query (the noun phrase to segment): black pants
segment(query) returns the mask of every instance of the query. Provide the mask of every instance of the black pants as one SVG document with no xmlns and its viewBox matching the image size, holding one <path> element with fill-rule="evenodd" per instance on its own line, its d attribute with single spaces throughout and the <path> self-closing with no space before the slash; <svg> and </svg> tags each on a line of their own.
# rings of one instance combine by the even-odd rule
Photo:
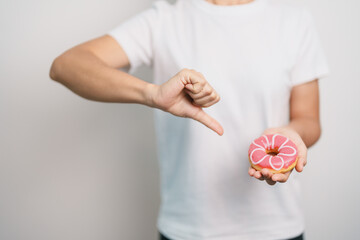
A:
<svg viewBox="0 0 360 240">
<path fill-rule="evenodd" d="M 288 239 L 289 240 L 303 240 L 304 238 L 303 239 L 303 234 L 300 235 L 294 238 Z M 163 240 L 170 240 L 172 239 L 168 239 L 168 238 L 164 236 L 160 233 L 160 238 L 158 239 Z"/>
</svg>

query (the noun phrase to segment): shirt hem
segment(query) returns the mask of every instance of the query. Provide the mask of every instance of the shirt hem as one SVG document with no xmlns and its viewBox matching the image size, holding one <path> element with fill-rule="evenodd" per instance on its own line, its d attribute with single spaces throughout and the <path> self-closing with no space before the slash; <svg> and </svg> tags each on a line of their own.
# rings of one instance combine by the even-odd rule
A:
<svg viewBox="0 0 360 240">
<path fill-rule="evenodd" d="M 203 237 L 195 236 L 187 233 L 183 230 L 169 226 L 169 225 L 159 222 L 157 224 L 158 231 L 165 236 L 172 240 L 240 240 L 238 239 L 245 240 L 256 240 L 260 239 L 264 240 L 285 239 L 290 239 L 298 236 L 304 233 L 304 226 L 302 225 L 291 226 L 287 227 L 283 227 L 283 229 L 286 229 L 288 233 L 284 234 L 277 231 L 271 233 L 267 232 L 261 233 L 255 233 L 255 232 L 244 234 L 232 234 L 227 236 L 221 235 L 223 236 L 217 235 L 218 236 Z"/>
</svg>

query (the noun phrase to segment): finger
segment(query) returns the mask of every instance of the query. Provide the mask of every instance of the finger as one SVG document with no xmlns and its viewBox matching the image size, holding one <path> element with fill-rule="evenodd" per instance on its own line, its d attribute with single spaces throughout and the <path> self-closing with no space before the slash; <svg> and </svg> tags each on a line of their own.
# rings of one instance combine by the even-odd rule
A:
<svg viewBox="0 0 360 240">
<path fill-rule="evenodd" d="M 252 177 L 256 171 L 254 168 L 250 167 L 249 166 L 248 174 Z"/>
<path fill-rule="evenodd" d="M 283 183 L 287 181 L 290 175 L 291 171 L 284 173 L 278 173 L 273 175 L 272 177 L 272 181 L 279 182 Z"/>
<path fill-rule="evenodd" d="M 269 171 L 269 169 L 264 168 L 262 169 L 261 170 L 261 174 L 263 175 L 265 179 L 270 179 L 271 180 L 273 174 Z"/>
<path fill-rule="evenodd" d="M 264 178 L 260 172 L 261 171 L 257 171 L 254 173 L 254 177 L 258 179 L 259 180 L 263 181 L 264 179 Z"/>
<path fill-rule="evenodd" d="M 299 158 L 296 164 L 295 168 L 297 172 L 302 172 L 303 170 L 303 165 L 304 167 L 303 163 L 302 158 Z"/>
<path fill-rule="evenodd" d="M 261 168 L 261 173 L 266 181 L 269 185 L 273 185 L 277 182 L 275 181 L 274 181 L 270 178 L 274 175 L 273 174 L 269 169 L 263 168 L 262 170 Z"/>
<path fill-rule="evenodd" d="M 201 93 L 202 89 L 203 91 L 203 86 L 201 84 L 197 83 L 198 84 L 194 84 L 188 83 L 190 84 L 186 84 L 185 87 L 189 92 L 189 95 L 193 98 L 196 96 L 194 95 Z"/>
<path fill-rule="evenodd" d="M 202 87 L 200 92 L 196 93 L 193 92 L 193 88 L 192 84 L 189 84 L 185 85 L 185 89 L 188 94 L 189 94 L 192 99 L 197 100 L 210 95 L 214 92 L 214 89 L 207 83 Z"/>
<path fill-rule="evenodd" d="M 193 93 L 196 94 L 201 92 L 207 82 L 203 76 L 203 75 L 193 70 L 190 70 L 186 69 L 181 72 L 183 76 L 184 75 L 186 83 L 185 84 L 185 88 L 189 90 Z"/>
<path fill-rule="evenodd" d="M 306 158 L 305 158 L 301 156 L 299 156 L 299 158 L 296 164 L 295 168 L 297 172 L 302 172 L 304 167 L 305 167 L 306 163 Z"/>
<path fill-rule="evenodd" d="M 216 99 L 205 104 L 202 106 L 206 108 L 211 106 L 219 102 L 220 101 L 220 97 L 218 96 Z"/>
<path fill-rule="evenodd" d="M 220 97 L 214 92 L 212 95 L 204 97 L 200 99 L 194 100 L 194 103 L 199 106 L 204 107 L 209 107 L 213 105 L 219 101 L 220 99 Z"/>
<path fill-rule="evenodd" d="M 193 115 L 195 116 L 189 116 L 193 119 L 203 124 L 209 128 L 214 131 L 221 136 L 221 134 L 222 136 L 224 131 L 223 129 L 219 122 L 217 121 L 206 113 L 200 108 L 198 112 Z"/>
<path fill-rule="evenodd" d="M 295 167 L 296 171 L 301 172 L 302 172 L 305 165 L 306 165 L 307 157 L 307 148 L 305 144 L 301 141 L 302 142 L 297 144 L 298 150 L 298 160 Z"/>
</svg>

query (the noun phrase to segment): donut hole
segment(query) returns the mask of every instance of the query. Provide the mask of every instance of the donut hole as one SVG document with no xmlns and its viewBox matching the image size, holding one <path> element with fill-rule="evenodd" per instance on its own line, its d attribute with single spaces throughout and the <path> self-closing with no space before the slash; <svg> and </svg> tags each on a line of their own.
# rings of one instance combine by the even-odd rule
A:
<svg viewBox="0 0 360 240">
<path fill-rule="evenodd" d="M 279 153 L 278 149 L 270 149 L 265 151 L 267 152 L 266 153 L 272 156 L 275 156 L 279 154 Z"/>
</svg>

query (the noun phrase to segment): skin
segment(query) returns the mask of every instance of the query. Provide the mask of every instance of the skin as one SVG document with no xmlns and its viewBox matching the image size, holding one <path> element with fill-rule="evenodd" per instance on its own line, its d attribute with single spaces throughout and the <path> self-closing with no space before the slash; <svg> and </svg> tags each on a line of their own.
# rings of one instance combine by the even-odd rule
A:
<svg viewBox="0 0 360 240">
<path fill-rule="evenodd" d="M 190 118 L 200 122 L 221 136 L 225 132 L 220 124 L 202 109 L 212 106 L 220 100 L 220 96 L 206 80 L 205 76 L 193 69 L 183 69 L 166 82 L 160 85 L 156 85 L 144 81 L 118 69 L 130 66 L 128 57 L 120 45 L 111 36 L 105 35 L 78 45 L 68 50 L 59 56 L 53 61 L 50 71 L 50 78 L 62 84 L 78 95 L 90 100 L 105 102 L 128 103 L 136 103 L 160 109 L 176 116 Z M 291 91 L 290 108 L 290 121 L 288 125 L 265 130 L 264 134 L 278 133 L 288 137 L 298 146 L 299 158 L 295 170 L 301 173 L 307 161 L 307 148 L 314 144 L 320 136 L 319 105 L 318 80 L 292 87 Z M 292 171 L 281 174 L 272 174 L 266 169 L 258 171 L 250 167 L 248 172 L 250 176 L 273 185 L 277 182 L 283 183 L 287 181 Z M 229 5 L 250 3 L 254 0 L 228 0 L 216 1 L 207 1 L 219 5 Z"/>
<path fill-rule="evenodd" d="M 286 126 L 275 128 L 266 129 L 263 134 L 272 134 L 277 133 L 286 136 L 294 142 L 298 149 L 298 156 L 299 158 L 295 167 L 296 171 L 302 172 L 307 162 L 307 149 L 315 143 L 320 138 L 321 130 L 319 116 L 319 98 L 318 79 L 310 82 L 293 87 L 291 92 L 290 107 L 290 123 Z M 268 184 L 273 185 L 277 182 L 283 183 L 287 181 L 292 171 L 285 173 L 273 174 L 266 169 L 258 171 L 251 167 L 249 167 L 249 175 L 260 180 L 265 180 Z"/>
<path fill-rule="evenodd" d="M 107 35 L 79 45 L 67 51 L 55 59 L 51 67 L 50 76 L 52 79 L 61 83 L 77 94 L 90 100 L 106 102 L 131 103 L 137 103 L 160 109 L 180 117 L 191 118 L 200 122 L 222 136 L 224 131 L 221 125 L 204 111 L 203 108 L 209 107 L 218 102 L 221 98 L 210 85 L 202 74 L 190 69 L 183 69 L 162 85 L 157 85 L 146 82 L 122 71 L 117 70 L 116 68 L 129 67 L 129 61 L 127 56 L 119 44 L 111 37 Z"/>
</svg>

